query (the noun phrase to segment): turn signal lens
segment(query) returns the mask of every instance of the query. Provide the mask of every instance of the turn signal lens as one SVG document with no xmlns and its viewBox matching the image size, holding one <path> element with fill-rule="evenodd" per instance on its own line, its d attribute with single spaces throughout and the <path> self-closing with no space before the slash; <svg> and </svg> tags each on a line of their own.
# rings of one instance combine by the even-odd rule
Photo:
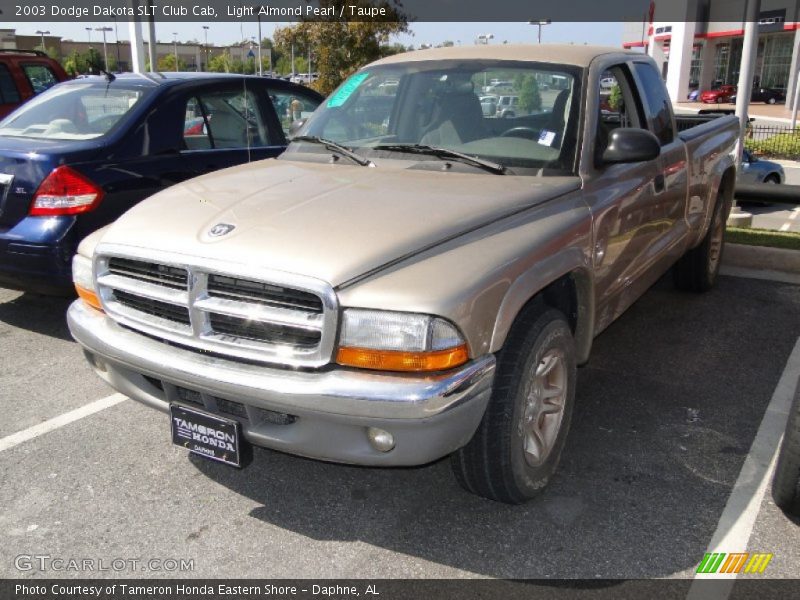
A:
<svg viewBox="0 0 800 600">
<path fill-rule="evenodd" d="M 99 299 L 96 293 L 92 291 L 86 289 L 76 284 L 75 288 L 79 297 L 87 304 L 93 308 L 97 310 L 102 311 L 103 309 Z"/>
<path fill-rule="evenodd" d="M 337 363 L 341 365 L 374 370 L 399 371 L 409 372 L 440 371 L 450 369 L 464 364 L 468 359 L 468 353 L 466 343 L 450 349 L 427 352 L 410 352 L 343 347 L 338 350 L 337 357 Z"/>
<path fill-rule="evenodd" d="M 51 216 L 72 215 L 91 211 L 98 205 L 103 196 L 103 192 L 101 188 L 86 177 L 67 166 L 59 166 L 50 173 L 40 185 L 35 194 L 29 212 L 29 216 Z"/>
</svg>

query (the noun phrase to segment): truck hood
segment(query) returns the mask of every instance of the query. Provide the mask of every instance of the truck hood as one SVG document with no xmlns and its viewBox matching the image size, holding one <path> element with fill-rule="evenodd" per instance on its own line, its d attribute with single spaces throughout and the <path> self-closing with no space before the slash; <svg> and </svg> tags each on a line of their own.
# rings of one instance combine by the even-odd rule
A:
<svg viewBox="0 0 800 600">
<path fill-rule="evenodd" d="M 336 286 L 362 274 L 496 220 L 579 188 L 579 177 L 498 176 L 482 173 L 441 172 L 415 168 L 409 161 L 382 161 L 377 168 L 283 160 L 267 160 L 227 169 L 187 181 L 160 192 L 131 209 L 103 233 L 101 242 L 151 249 L 195 257 L 217 259 L 315 277 Z"/>
</svg>

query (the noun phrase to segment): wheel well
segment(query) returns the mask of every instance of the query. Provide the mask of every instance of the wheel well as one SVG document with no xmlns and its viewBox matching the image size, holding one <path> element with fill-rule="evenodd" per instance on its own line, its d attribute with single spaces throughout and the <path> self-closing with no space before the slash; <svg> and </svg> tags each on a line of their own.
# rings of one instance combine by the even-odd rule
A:
<svg viewBox="0 0 800 600">
<path fill-rule="evenodd" d="M 591 273 L 583 268 L 578 268 L 562 275 L 528 297 L 515 313 L 512 320 L 500 319 L 495 325 L 496 329 L 493 338 L 492 351 L 497 351 L 505 345 L 509 332 L 519 322 L 522 315 L 532 310 L 540 310 L 544 308 L 553 308 L 560 311 L 565 317 L 575 340 L 577 353 L 578 364 L 584 364 L 588 359 L 593 339 L 594 325 L 594 294 Z"/>
<path fill-rule="evenodd" d="M 578 304 L 577 289 L 573 274 L 572 273 L 563 276 L 546 287 L 539 294 L 547 305 L 558 310 L 564 314 L 569 324 L 572 333 L 575 334 L 577 328 L 578 318 Z"/>
<path fill-rule="evenodd" d="M 729 166 L 723 174 L 720 183 L 719 192 L 726 203 L 729 208 L 732 203 L 735 185 L 736 171 L 734 166 Z"/>
</svg>

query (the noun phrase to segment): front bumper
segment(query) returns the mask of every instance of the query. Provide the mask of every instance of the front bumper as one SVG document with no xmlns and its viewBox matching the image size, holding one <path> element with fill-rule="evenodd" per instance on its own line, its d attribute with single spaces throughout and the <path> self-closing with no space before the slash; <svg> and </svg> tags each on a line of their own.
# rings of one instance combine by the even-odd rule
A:
<svg viewBox="0 0 800 600">
<path fill-rule="evenodd" d="M 376 373 L 338 367 L 317 371 L 288 370 L 238 362 L 168 345 L 117 325 L 112 319 L 76 300 L 68 310 L 68 322 L 72 335 L 84 348 L 97 374 L 118 391 L 142 403 L 166 412 L 171 401 L 191 406 L 187 398 L 204 409 L 241 422 L 244 435 L 252 444 L 319 459 L 363 465 L 397 466 L 425 464 L 449 454 L 469 441 L 483 416 L 490 396 L 495 367 L 494 355 L 488 355 L 447 373 L 432 375 Z M 368 427 L 380 428 L 393 434 L 396 446 L 389 452 L 381 452 L 372 447 L 367 438 Z M 231 413 L 231 402 L 240 404 L 239 415 Z"/>
</svg>

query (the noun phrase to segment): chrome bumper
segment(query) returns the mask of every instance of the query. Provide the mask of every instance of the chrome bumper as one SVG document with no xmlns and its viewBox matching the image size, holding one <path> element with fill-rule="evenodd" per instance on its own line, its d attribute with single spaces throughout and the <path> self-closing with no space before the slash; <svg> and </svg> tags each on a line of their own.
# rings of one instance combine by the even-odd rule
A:
<svg viewBox="0 0 800 600">
<path fill-rule="evenodd" d="M 84 347 L 96 372 L 115 389 L 147 405 L 167 412 L 171 400 L 165 390 L 153 384 L 153 379 L 212 397 L 242 403 L 247 409 L 247 417 L 239 418 L 245 437 L 254 444 L 325 460 L 370 465 L 404 465 L 423 464 L 447 455 L 468 442 L 481 420 L 490 396 L 495 367 L 494 355 L 481 357 L 454 371 L 436 375 L 375 373 L 337 367 L 318 371 L 301 371 L 266 367 L 216 357 L 169 345 L 121 327 L 104 314 L 88 307 L 78 299 L 68 310 L 68 324 L 73 337 Z M 367 427 L 376 427 L 391 432 L 395 439 L 395 449 L 381 453 L 369 444 L 366 434 Z M 293 423 L 282 425 L 253 419 L 254 408 L 295 416 Z"/>
</svg>

